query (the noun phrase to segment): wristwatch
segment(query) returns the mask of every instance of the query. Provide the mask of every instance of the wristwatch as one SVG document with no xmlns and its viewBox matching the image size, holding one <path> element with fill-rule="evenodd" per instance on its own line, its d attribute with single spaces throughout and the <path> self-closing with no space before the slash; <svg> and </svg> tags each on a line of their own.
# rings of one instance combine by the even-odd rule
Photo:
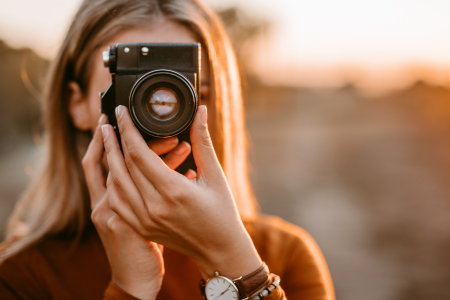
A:
<svg viewBox="0 0 450 300">
<path fill-rule="evenodd" d="M 207 300 L 245 300 L 250 299 L 250 297 L 258 291 L 267 286 L 269 282 L 269 270 L 264 262 L 261 267 L 251 273 L 233 280 L 220 275 L 219 272 L 215 272 L 215 276 L 211 277 L 207 281 L 201 280 L 199 285 L 203 298 Z"/>
</svg>

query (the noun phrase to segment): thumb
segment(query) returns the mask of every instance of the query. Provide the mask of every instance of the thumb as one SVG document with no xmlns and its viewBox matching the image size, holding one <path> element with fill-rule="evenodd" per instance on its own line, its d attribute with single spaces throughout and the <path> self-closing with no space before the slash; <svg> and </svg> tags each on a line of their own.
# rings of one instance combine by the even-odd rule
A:
<svg viewBox="0 0 450 300">
<path fill-rule="evenodd" d="M 190 130 L 192 147 L 192 151 L 197 168 L 197 178 L 209 178 L 217 176 L 222 176 L 222 170 L 217 158 L 208 129 L 207 122 L 207 106 L 201 105 L 198 110 Z"/>
</svg>

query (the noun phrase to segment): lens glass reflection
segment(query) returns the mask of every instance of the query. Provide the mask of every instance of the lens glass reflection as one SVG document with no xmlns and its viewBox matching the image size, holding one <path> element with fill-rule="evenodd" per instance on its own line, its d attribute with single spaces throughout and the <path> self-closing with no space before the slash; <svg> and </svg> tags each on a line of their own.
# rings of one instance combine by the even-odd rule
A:
<svg viewBox="0 0 450 300">
<path fill-rule="evenodd" d="M 152 91 L 147 102 L 147 109 L 150 114 L 154 117 L 159 120 L 168 120 L 175 116 L 178 111 L 180 106 L 180 102 L 178 98 L 177 93 L 171 89 L 166 87 L 159 87 Z"/>
</svg>

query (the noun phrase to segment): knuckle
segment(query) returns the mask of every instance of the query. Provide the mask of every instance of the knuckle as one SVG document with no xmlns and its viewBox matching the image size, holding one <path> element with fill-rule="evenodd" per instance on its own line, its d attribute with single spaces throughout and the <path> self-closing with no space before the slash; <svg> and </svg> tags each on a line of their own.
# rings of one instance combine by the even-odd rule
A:
<svg viewBox="0 0 450 300">
<path fill-rule="evenodd" d="M 92 164 L 92 161 L 90 157 L 86 154 L 83 158 L 81 162 L 83 169 L 85 170 L 89 169 Z"/>
<path fill-rule="evenodd" d="M 106 224 L 106 228 L 110 231 L 113 232 L 117 231 L 118 227 L 117 229 L 117 223 L 118 223 L 116 219 L 114 217 L 110 217 L 112 218 L 109 218 Z"/>
<path fill-rule="evenodd" d="M 133 162 L 129 156 L 125 156 L 127 157 L 124 157 L 124 161 L 126 166 L 128 170 L 131 170 L 133 166 Z"/>
<path fill-rule="evenodd" d="M 119 210 L 120 205 L 121 197 L 118 191 L 114 191 L 113 189 L 108 189 L 107 192 L 107 198 L 110 210 L 117 213 Z"/>
<path fill-rule="evenodd" d="M 81 163 L 84 169 L 86 166 L 88 166 L 89 162 L 89 159 L 86 154 L 82 159 Z"/>
<path fill-rule="evenodd" d="M 96 228 L 100 228 L 103 229 L 105 225 L 105 216 L 100 206 L 98 206 L 92 210 L 91 215 L 91 220 Z"/>
<path fill-rule="evenodd" d="M 170 199 L 173 200 L 179 200 L 183 198 L 183 193 L 182 189 L 178 186 L 176 187 L 174 187 L 165 189 L 166 196 Z"/>
<path fill-rule="evenodd" d="M 94 225 L 98 225 L 100 220 L 100 216 L 99 211 L 97 208 L 94 208 L 91 213 L 91 219 L 94 224 Z"/>
<path fill-rule="evenodd" d="M 111 184 L 117 187 L 121 187 L 122 185 L 121 179 L 117 176 L 113 175 L 110 173 L 109 177 L 108 175 L 108 179 L 107 181 L 109 180 Z"/>
<path fill-rule="evenodd" d="M 118 207 L 117 202 L 115 199 L 110 199 L 109 201 L 110 209 L 114 212 L 116 212 Z"/>
<path fill-rule="evenodd" d="M 120 135 L 121 135 L 128 131 L 128 124 L 122 120 L 124 118 L 121 118 L 118 123 L 119 131 Z"/>
<path fill-rule="evenodd" d="M 112 152 L 113 148 L 109 143 L 106 143 L 105 146 L 105 151 L 106 155 L 108 155 Z"/>
<path fill-rule="evenodd" d="M 212 140 L 209 134 L 205 134 L 207 135 L 202 135 L 200 141 L 202 144 L 203 145 L 208 147 L 212 147 Z"/>
<path fill-rule="evenodd" d="M 132 147 L 128 149 L 128 155 L 130 160 L 135 163 L 141 163 L 143 161 L 143 157 L 142 155 L 136 148 Z"/>
<path fill-rule="evenodd" d="M 121 235 L 130 233 L 131 228 L 117 215 L 112 215 L 114 216 L 110 217 L 106 223 L 106 227 L 110 232 L 115 234 L 116 235 Z"/>
<path fill-rule="evenodd" d="M 162 224 L 166 217 L 162 210 L 155 207 L 156 208 L 152 208 L 151 212 L 149 212 L 149 214 L 151 218 L 152 221 L 148 220 L 146 222 L 144 226 L 145 226 L 146 229 L 154 227 L 153 223 L 158 224 Z"/>
<path fill-rule="evenodd" d="M 177 200 L 181 198 L 182 198 L 182 193 L 179 188 L 176 188 L 172 189 L 172 190 L 170 194 L 171 194 L 171 198 L 175 200 Z"/>
</svg>

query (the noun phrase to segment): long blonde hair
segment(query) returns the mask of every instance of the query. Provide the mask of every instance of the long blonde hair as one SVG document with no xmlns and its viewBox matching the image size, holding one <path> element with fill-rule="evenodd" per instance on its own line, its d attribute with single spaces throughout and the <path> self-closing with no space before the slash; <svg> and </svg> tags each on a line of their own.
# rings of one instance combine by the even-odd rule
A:
<svg viewBox="0 0 450 300">
<path fill-rule="evenodd" d="M 0 262 L 48 236 L 61 234 L 72 237 L 80 237 L 90 222 L 90 212 L 89 197 L 81 164 L 81 159 L 91 138 L 89 133 L 79 131 L 73 125 L 68 111 L 69 95 L 68 83 L 73 80 L 79 84 L 84 92 L 87 91 L 89 79 L 89 60 L 92 53 L 120 32 L 149 23 L 152 19 L 163 16 L 186 25 L 200 37 L 208 52 L 214 84 L 215 114 L 215 148 L 234 195 L 242 218 L 249 219 L 256 215 L 256 203 L 249 183 L 248 174 L 244 117 L 239 74 L 235 55 L 224 28 L 217 15 L 197 0 L 85 0 L 75 16 L 70 28 L 50 71 L 44 107 L 45 119 L 47 156 L 43 166 L 18 204 L 9 221 L 6 239 L 0 249 Z"/>
</svg>

